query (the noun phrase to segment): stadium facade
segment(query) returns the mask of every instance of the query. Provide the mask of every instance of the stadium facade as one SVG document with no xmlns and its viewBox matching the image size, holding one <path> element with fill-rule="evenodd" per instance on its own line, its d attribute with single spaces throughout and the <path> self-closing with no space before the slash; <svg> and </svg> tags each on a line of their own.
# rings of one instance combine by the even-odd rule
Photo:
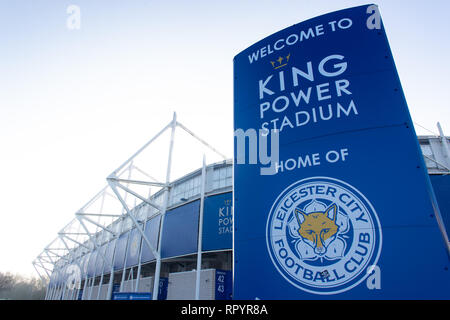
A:
<svg viewBox="0 0 450 320">
<path fill-rule="evenodd" d="M 175 115 L 173 120 L 159 133 L 107 178 L 108 185 L 76 213 L 75 218 L 59 232 L 57 238 L 51 242 L 32 263 L 41 277 L 49 277 L 46 299 L 50 300 L 169 299 L 232 299 L 233 249 L 233 215 L 232 205 L 233 177 L 232 160 L 226 159 L 202 167 L 174 181 L 170 180 L 172 152 L 175 129 L 180 128 L 191 135 L 202 145 L 215 152 L 213 148 L 177 121 Z M 450 153 L 449 142 L 440 129 L 440 135 L 418 137 L 419 141 L 443 219 L 439 224 L 448 234 L 450 223 Z M 134 164 L 134 159 L 165 131 L 170 132 L 169 159 L 166 168 L 157 168 L 166 173 L 166 182 L 160 182 Z M 108 198 L 113 198 L 121 204 L 120 212 L 113 214 L 104 208 Z M 157 190 L 144 196 L 131 188 L 136 185 Z M 133 179 L 133 173 L 138 173 L 147 179 Z M 130 197 L 136 201 L 130 205 Z"/>
</svg>

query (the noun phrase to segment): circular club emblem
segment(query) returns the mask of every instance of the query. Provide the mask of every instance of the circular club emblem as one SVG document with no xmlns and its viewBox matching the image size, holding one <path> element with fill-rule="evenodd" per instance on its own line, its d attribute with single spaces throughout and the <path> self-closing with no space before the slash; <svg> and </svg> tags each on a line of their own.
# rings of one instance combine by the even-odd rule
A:
<svg viewBox="0 0 450 320">
<path fill-rule="evenodd" d="M 382 238 L 380 223 L 374 208 L 361 192 L 347 183 L 333 178 L 325 177 L 313 177 L 298 181 L 285 189 L 278 197 L 274 203 L 268 216 L 266 233 L 267 247 L 274 266 L 286 280 L 299 289 L 316 294 L 334 294 L 346 291 L 361 283 L 369 274 L 366 270 L 369 266 L 376 265 L 381 251 Z"/>
</svg>

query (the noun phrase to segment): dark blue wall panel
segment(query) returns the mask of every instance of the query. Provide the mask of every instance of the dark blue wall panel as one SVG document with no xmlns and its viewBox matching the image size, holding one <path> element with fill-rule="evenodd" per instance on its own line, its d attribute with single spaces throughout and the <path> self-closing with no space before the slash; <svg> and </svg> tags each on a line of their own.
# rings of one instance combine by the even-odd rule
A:
<svg viewBox="0 0 450 320">
<path fill-rule="evenodd" d="M 158 241 L 160 224 L 160 216 L 157 216 L 147 221 L 145 228 L 145 233 L 147 238 L 148 238 L 152 245 L 154 249 L 157 249 L 157 245 Z M 154 260 L 155 258 L 145 240 L 142 243 L 142 251 L 141 262 L 144 263 Z"/>
<path fill-rule="evenodd" d="M 122 234 L 117 241 L 115 252 L 114 261 L 114 268 L 115 270 L 122 269 L 124 265 L 128 238 L 129 232 L 125 232 L 127 233 Z"/>
<path fill-rule="evenodd" d="M 107 264 L 106 262 L 103 267 L 103 271 L 106 275 L 106 273 L 110 273 L 111 269 L 111 265 L 115 247 L 115 244 L 116 240 L 112 240 L 107 244 L 107 248 L 105 254 Z"/>
<path fill-rule="evenodd" d="M 108 243 L 105 244 L 99 248 L 100 253 L 97 255 L 97 259 L 95 268 L 95 272 L 96 276 L 101 275 L 103 271 L 104 259 L 104 258 Z"/>
<path fill-rule="evenodd" d="M 90 255 L 88 262 L 87 273 L 88 273 L 88 277 L 90 277 L 94 276 L 96 263 L 96 259 L 98 254 L 97 250 L 94 250 Z"/>
<path fill-rule="evenodd" d="M 188 254 L 193 253 L 197 251 L 197 244 L 199 208 L 200 201 L 198 200 L 168 211 L 166 214 L 163 227 L 162 248 L 162 257 L 164 258 Z"/>
<path fill-rule="evenodd" d="M 133 266 L 137 265 L 139 261 L 139 256 L 141 244 L 141 239 L 142 239 L 141 235 L 138 230 L 135 228 L 131 230 L 130 238 L 128 242 L 127 249 L 126 266 L 127 268 Z"/>
</svg>

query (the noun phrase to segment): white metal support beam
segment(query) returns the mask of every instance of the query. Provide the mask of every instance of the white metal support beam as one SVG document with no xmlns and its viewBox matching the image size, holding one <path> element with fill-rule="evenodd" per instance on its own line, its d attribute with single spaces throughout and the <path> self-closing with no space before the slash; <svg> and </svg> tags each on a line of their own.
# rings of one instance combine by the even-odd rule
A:
<svg viewBox="0 0 450 320">
<path fill-rule="evenodd" d="M 217 150 L 205 141 L 196 135 L 190 130 L 179 122 L 176 122 L 177 126 L 178 126 L 188 133 L 203 144 L 221 157 L 225 160 L 227 160 L 227 157 L 223 154 Z"/>
<path fill-rule="evenodd" d="M 43 270 L 44 268 L 44 270 L 49 278 L 50 278 L 50 276 L 49 272 L 52 272 L 52 270 L 46 268 L 43 264 L 41 260 L 42 259 L 38 257 L 38 264 Z"/>
<path fill-rule="evenodd" d="M 159 256 L 159 254 L 153 246 L 145 234 L 143 230 L 135 218 L 132 214 L 125 201 L 120 194 L 117 189 L 117 182 L 114 181 L 110 179 L 108 179 L 108 183 L 109 183 L 111 188 L 116 195 L 116 196 L 121 203 L 126 212 L 126 214 L 132 221 L 138 231 L 144 239 L 151 250 L 155 257 Z"/>
<path fill-rule="evenodd" d="M 53 248 L 45 248 L 43 252 L 47 252 L 59 258 L 63 258 L 63 256 L 58 252 L 60 251 L 55 252 Z M 66 251 L 67 251 L 67 249 L 63 249 Z"/>
<path fill-rule="evenodd" d="M 87 217 L 85 214 L 81 213 L 76 213 L 76 215 L 80 222 L 82 221 L 81 219 L 85 220 L 104 230 L 108 232 L 114 236 L 117 236 L 117 234 L 113 231 L 107 227 L 103 226 L 100 224 Z"/>
<path fill-rule="evenodd" d="M 199 219 L 199 223 L 197 253 L 196 281 L 195 290 L 195 299 L 198 300 L 200 299 L 200 280 L 201 276 L 202 256 L 202 244 L 203 224 L 204 202 L 205 195 L 206 175 L 206 160 L 204 155 L 203 158 L 201 187 L 200 206 Z"/>
<path fill-rule="evenodd" d="M 77 212 L 76 215 L 88 216 L 97 217 L 108 217 L 117 218 L 123 215 L 119 214 L 111 214 L 95 213 Z"/>
<path fill-rule="evenodd" d="M 127 187 L 123 186 L 122 184 L 118 183 L 116 179 L 112 177 L 110 177 L 109 176 L 108 181 L 112 181 L 115 182 L 115 186 L 116 186 L 129 193 L 148 204 L 156 209 L 161 212 L 162 210 L 162 208 L 160 206 L 138 194 L 132 190 L 131 190 Z"/>
<path fill-rule="evenodd" d="M 155 182 L 157 182 L 162 183 L 160 182 L 155 178 L 144 171 L 138 167 L 134 165 L 133 164 L 133 169 L 139 172 L 150 179 Z"/>
<path fill-rule="evenodd" d="M 55 262 L 51 260 L 46 260 L 48 259 L 44 257 L 40 257 L 40 260 L 43 262 L 51 264 L 54 264 Z"/>
<path fill-rule="evenodd" d="M 50 256 L 47 249 L 45 250 L 44 251 L 45 255 L 49 258 L 50 262 L 50 263 L 55 264 L 55 260 L 54 262 L 51 256 Z M 42 256 L 41 259 L 42 261 Z"/>
<path fill-rule="evenodd" d="M 156 263 L 154 279 L 153 295 L 152 300 L 158 300 L 159 286 L 161 266 L 161 257 L 162 239 L 165 216 L 169 201 L 170 191 L 170 187 L 166 188 L 164 193 L 165 195 L 163 209 L 161 212 L 160 225 L 159 237 L 158 244 L 158 256 L 156 256 Z M 170 125 L 171 129 L 171 132 L 169 148 L 168 159 L 166 171 L 166 185 L 169 186 L 170 180 L 172 162 L 173 148 L 174 146 L 175 132 L 177 125 L 177 116 L 174 112 L 172 121 Z"/>
<path fill-rule="evenodd" d="M 43 262 L 60 266 L 59 262 L 65 261 L 70 262 L 69 258 L 73 257 L 74 249 L 68 246 L 65 239 L 74 243 L 92 252 L 89 242 L 80 243 L 80 238 L 70 236 L 88 236 L 94 247 L 98 249 L 97 243 L 94 239 L 97 234 L 89 231 L 86 221 L 111 234 L 116 239 L 118 235 L 111 225 L 105 226 L 99 221 L 94 221 L 92 217 L 105 217 L 121 219 L 128 216 L 142 237 L 142 242 L 147 244 L 156 259 L 156 265 L 154 277 L 153 299 L 158 299 L 160 273 L 161 269 L 161 252 L 163 237 L 163 230 L 166 211 L 168 207 L 172 186 L 170 181 L 175 133 L 178 126 L 202 144 L 225 160 L 225 156 L 178 121 L 175 112 L 171 121 L 161 130 L 107 177 L 107 185 L 74 214 L 86 233 L 74 232 L 73 221 L 68 224 L 58 233 L 59 237 L 48 246 L 33 265 L 44 269 L 49 277 L 48 270 L 44 266 Z M 169 129 L 171 129 L 165 182 L 161 182 L 133 164 L 135 158 L 139 155 L 151 144 Z M 160 217 L 158 241 L 155 248 L 146 235 L 141 223 L 127 204 L 127 194 L 131 195 L 154 208 L 159 212 Z M 103 213 L 103 203 L 107 196 L 119 200 L 123 208 L 122 214 L 109 214 Z M 160 188 L 163 197 L 162 204 L 156 203 L 150 197 L 152 187 Z M 129 185 L 139 185 L 148 186 L 149 195 L 143 196 L 130 189 Z M 201 239 L 199 239 L 197 267 L 198 275 L 201 269 Z M 61 239 L 66 248 L 50 248 L 57 239 Z M 102 203 L 100 213 L 93 209 L 93 205 L 97 203 L 101 196 Z M 131 179 L 131 170 L 136 170 L 143 178 Z M 114 270 L 111 262 L 111 270 L 110 285 L 107 293 L 111 293 Z M 202 208 L 205 192 L 205 181 L 202 181 L 201 202 Z M 206 171 L 206 163 L 204 157 L 202 172 L 202 179 L 205 179 Z M 126 180 L 121 176 L 128 170 L 129 175 Z M 199 218 L 199 228 L 202 229 L 202 213 Z M 49 262 L 44 256 L 48 256 Z M 124 190 L 126 195 L 122 196 Z M 199 296 L 198 291 L 195 298 Z M 105 263 L 106 258 L 102 257 Z"/>
<path fill-rule="evenodd" d="M 89 239 L 97 251 L 97 256 L 100 255 L 104 262 L 105 263 L 107 263 L 107 260 L 104 254 L 102 253 L 95 240 L 92 233 L 90 233 L 84 223 L 80 217 L 79 216 L 79 220 L 81 225 L 86 232 L 87 232 Z M 112 267 L 112 262 L 111 262 L 107 265 L 110 267 Z"/>
<path fill-rule="evenodd" d="M 154 182 L 138 180 L 123 179 L 115 178 L 112 177 L 111 179 L 113 179 L 118 182 L 123 182 L 133 184 L 144 185 L 149 186 L 153 186 L 163 187 L 167 186 L 163 183 L 158 182 Z"/>
<path fill-rule="evenodd" d="M 49 255 L 49 253 L 53 255 L 58 257 L 59 258 L 65 260 L 69 260 L 66 257 L 59 254 L 53 251 L 57 249 L 49 248 L 50 245 L 46 247 L 43 252 L 52 260 L 52 263 L 56 263 L 53 260 Z M 59 249 L 62 250 L 66 251 L 69 249 L 65 248 L 63 249 Z"/>
<path fill-rule="evenodd" d="M 442 167 L 447 170 L 447 172 L 443 174 L 446 175 L 450 173 L 450 168 L 443 164 L 437 161 L 431 157 L 427 156 L 428 155 L 423 154 L 423 158 L 424 157 L 429 160 L 437 164 L 437 165 Z"/>
<path fill-rule="evenodd" d="M 90 251 L 91 251 L 91 248 L 90 248 L 84 244 L 77 241 L 69 237 L 63 233 L 59 233 L 60 236 L 77 244 L 80 246 L 84 247 L 85 248 Z"/>
<path fill-rule="evenodd" d="M 41 274 L 36 267 L 36 265 L 34 261 L 32 264 L 34 268 L 38 274 L 41 280 L 44 281 L 45 281 L 45 279 Z"/>
<path fill-rule="evenodd" d="M 35 259 L 39 259 L 40 262 L 42 262 L 42 261 L 50 264 L 54 266 L 55 265 L 55 261 L 54 263 L 50 258 L 51 262 L 47 261 L 47 257 L 48 257 L 45 251 L 44 251 Z M 46 256 L 43 255 L 45 254 Z"/>
<path fill-rule="evenodd" d="M 137 156 L 144 150 L 146 149 L 148 145 L 149 145 L 165 132 L 167 129 L 171 127 L 172 123 L 170 123 L 167 125 L 151 139 L 145 144 L 127 160 L 115 170 L 114 171 L 112 174 L 113 176 L 117 175 L 119 171 L 120 171 L 128 164 Z"/>
</svg>

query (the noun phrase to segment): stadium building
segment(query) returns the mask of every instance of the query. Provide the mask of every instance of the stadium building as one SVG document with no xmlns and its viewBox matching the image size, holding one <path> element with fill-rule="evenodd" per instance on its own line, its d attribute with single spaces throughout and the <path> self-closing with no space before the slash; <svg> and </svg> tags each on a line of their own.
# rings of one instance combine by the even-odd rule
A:
<svg viewBox="0 0 450 320">
<path fill-rule="evenodd" d="M 49 278 L 46 300 L 168 299 L 232 299 L 233 249 L 233 212 L 232 205 L 233 177 L 232 162 L 176 120 L 175 114 L 173 120 L 107 178 L 108 185 L 77 212 L 73 220 L 60 231 L 55 239 L 38 255 L 33 264 L 40 276 Z M 450 225 L 450 159 L 449 138 L 445 137 L 438 124 L 440 135 L 422 136 L 418 138 L 444 222 L 439 227 L 448 229 Z M 185 132 L 204 148 L 220 156 L 222 160 L 206 165 L 205 160 L 201 167 L 171 181 L 171 167 L 176 155 L 174 151 L 175 129 Z M 169 134 L 168 147 L 168 161 L 152 168 L 151 174 L 137 164 L 137 159 L 164 134 Z M 155 171 L 162 177 L 155 177 Z"/>
</svg>

